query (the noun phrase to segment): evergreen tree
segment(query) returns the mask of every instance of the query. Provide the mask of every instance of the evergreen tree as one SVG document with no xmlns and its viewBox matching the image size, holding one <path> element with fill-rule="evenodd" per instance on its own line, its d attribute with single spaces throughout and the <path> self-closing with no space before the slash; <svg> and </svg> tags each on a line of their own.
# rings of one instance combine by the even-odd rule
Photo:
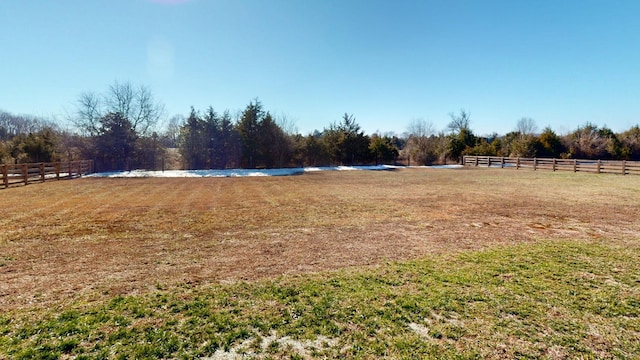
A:
<svg viewBox="0 0 640 360">
<path fill-rule="evenodd" d="M 126 170 L 130 169 L 132 157 L 134 154 L 137 138 L 136 134 L 130 121 L 120 113 L 109 113 L 100 119 L 100 123 L 96 140 L 97 162 L 96 166 L 101 170 Z"/>
<path fill-rule="evenodd" d="M 475 146 L 477 139 L 473 133 L 469 128 L 461 128 L 455 133 L 449 135 L 449 140 L 447 152 L 449 156 L 459 162 L 461 161 L 462 155 L 464 155 L 466 150 Z"/>
<path fill-rule="evenodd" d="M 23 149 L 23 146 L 26 140 L 27 135 L 22 133 L 17 135 L 16 135 L 10 140 L 6 146 L 6 150 L 9 156 L 15 164 L 29 162 L 26 159 L 26 155 Z"/>
<path fill-rule="evenodd" d="M 623 148 L 621 156 L 625 159 L 629 160 L 633 160 L 637 161 L 640 160 L 640 128 L 637 124 L 628 130 L 620 134 L 619 138 L 622 143 Z"/>
<path fill-rule="evenodd" d="M 218 165 L 221 161 L 221 143 L 220 134 L 221 120 L 218 115 L 214 110 L 213 107 L 209 107 L 204 118 L 204 127 L 205 131 L 207 156 L 206 162 L 208 168 L 218 168 Z"/>
<path fill-rule="evenodd" d="M 207 143 L 206 138 L 205 123 L 198 115 L 192 106 L 190 114 L 181 129 L 180 133 L 179 150 L 185 163 L 185 167 L 188 169 L 204 169 L 207 161 Z"/>
<path fill-rule="evenodd" d="M 275 121 L 268 111 L 260 123 L 260 157 L 265 167 L 269 168 L 278 167 L 280 168 L 289 165 L 292 155 L 292 145 L 290 139 Z"/>
<path fill-rule="evenodd" d="M 399 154 L 399 150 L 398 149 L 393 142 L 393 139 L 387 136 L 379 136 L 378 134 L 374 134 L 371 139 L 370 146 L 370 152 L 374 155 L 376 166 L 380 163 L 387 164 L 392 162 L 396 163 L 395 162 Z"/>
<path fill-rule="evenodd" d="M 506 156 L 531 158 L 542 155 L 537 154 L 538 146 L 538 139 L 535 135 L 529 134 L 525 134 L 519 131 L 514 131 L 505 135 L 504 138 L 503 146 L 506 150 Z"/>
<path fill-rule="evenodd" d="M 620 159 L 624 157 L 624 148 L 622 142 L 619 140 L 617 135 L 609 128 L 605 126 L 599 130 L 600 137 L 605 139 L 605 151 L 602 158 L 605 159 Z"/>
<path fill-rule="evenodd" d="M 50 129 L 46 129 L 36 134 L 32 133 L 25 137 L 22 146 L 22 150 L 25 155 L 25 162 L 54 162 L 57 143 L 57 137 L 54 131 Z"/>
<path fill-rule="evenodd" d="M 356 122 L 354 116 L 344 113 L 341 123 L 331 125 L 325 132 L 324 139 L 329 153 L 333 162 L 344 165 L 354 165 L 360 163 L 367 163 L 372 160 L 372 155 L 369 149 L 370 139 L 364 133 Z"/>
<path fill-rule="evenodd" d="M 538 137 L 536 153 L 538 157 L 554 158 L 560 158 L 565 151 L 560 138 L 550 127 L 546 127 Z"/>
<path fill-rule="evenodd" d="M 229 166 L 240 167 L 241 140 L 228 111 L 225 111 L 221 117 L 210 107 L 202 119 L 193 108 L 189 116 L 180 129 L 179 144 L 179 151 L 187 169 L 223 169 Z"/>
<path fill-rule="evenodd" d="M 315 166 L 328 165 L 331 161 L 331 157 L 327 148 L 326 143 L 323 139 L 323 134 L 319 133 L 315 134 L 311 134 L 304 138 L 303 149 L 302 151 L 303 155 L 303 161 L 305 166 Z"/>
<path fill-rule="evenodd" d="M 470 128 L 470 113 L 461 108 L 459 116 L 452 113 L 450 114 L 451 120 L 448 126 L 452 133 L 448 136 L 449 140 L 447 150 L 449 156 L 459 162 L 467 149 L 472 148 L 476 145 L 477 140 Z"/>
<path fill-rule="evenodd" d="M 220 150 L 220 161 L 217 165 L 217 168 L 223 169 L 229 167 L 230 165 L 235 166 L 240 166 L 240 160 L 242 149 L 240 135 L 234 126 L 229 112 L 225 111 L 220 121 L 220 130 L 219 128 L 220 140 L 219 144 Z"/>
<path fill-rule="evenodd" d="M 472 147 L 468 147 L 463 151 L 463 155 L 486 156 L 496 156 L 497 154 L 496 148 L 492 144 L 487 138 L 481 137 L 483 138 L 476 138 L 476 144 Z"/>
<path fill-rule="evenodd" d="M 291 144 L 288 137 L 276 122 L 269 112 L 263 112 L 262 105 L 257 99 L 255 102 L 250 102 L 242 113 L 236 127 L 242 142 L 242 155 L 241 166 L 250 168 L 263 167 L 269 168 L 287 166 L 291 159 Z"/>
<path fill-rule="evenodd" d="M 260 164 L 266 168 L 273 168 L 278 160 L 278 152 L 276 147 L 280 136 L 279 132 L 281 132 L 269 112 L 267 112 L 263 118 L 259 121 L 258 154 L 259 154 L 258 159 Z"/>
<path fill-rule="evenodd" d="M 254 102 L 250 102 L 242 113 L 237 125 L 238 132 L 242 141 L 242 155 L 241 166 L 248 168 L 255 168 L 260 161 L 260 123 L 264 115 L 261 103 L 257 100 Z"/>
</svg>

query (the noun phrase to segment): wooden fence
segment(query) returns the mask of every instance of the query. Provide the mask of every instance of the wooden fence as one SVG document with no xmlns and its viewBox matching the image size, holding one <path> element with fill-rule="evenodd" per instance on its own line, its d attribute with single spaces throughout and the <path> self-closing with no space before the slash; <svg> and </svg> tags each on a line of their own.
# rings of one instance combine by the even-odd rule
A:
<svg viewBox="0 0 640 360">
<path fill-rule="evenodd" d="M 610 160 L 559 159 L 551 158 L 521 158 L 505 157 L 483 156 L 463 156 L 463 166 L 514 168 L 513 169 L 527 168 L 535 170 L 541 169 L 555 171 L 564 171 L 601 173 L 605 173 L 627 175 L 640 175 L 640 161 Z"/>
<path fill-rule="evenodd" d="M 93 172 L 93 160 L 78 160 L 80 161 L 41 163 L 9 164 L 0 165 L 2 184 L 6 188 L 13 185 L 25 185 L 35 182 L 43 182 L 49 180 L 69 179 L 79 177 Z"/>
</svg>

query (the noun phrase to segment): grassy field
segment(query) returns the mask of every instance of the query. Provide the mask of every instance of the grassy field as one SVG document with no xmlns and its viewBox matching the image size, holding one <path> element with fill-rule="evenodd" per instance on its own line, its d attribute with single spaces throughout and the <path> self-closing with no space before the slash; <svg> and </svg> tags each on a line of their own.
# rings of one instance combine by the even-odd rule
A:
<svg viewBox="0 0 640 360">
<path fill-rule="evenodd" d="M 263 358 L 640 358 L 640 178 L 622 176 L 482 169 L 448 170 L 414 170 L 373 172 L 332 172 L 280 178 L 186 179 L 81 179 L 0 190 L 3 207 L 0 238 L 0 358 Z"/>
</svg>

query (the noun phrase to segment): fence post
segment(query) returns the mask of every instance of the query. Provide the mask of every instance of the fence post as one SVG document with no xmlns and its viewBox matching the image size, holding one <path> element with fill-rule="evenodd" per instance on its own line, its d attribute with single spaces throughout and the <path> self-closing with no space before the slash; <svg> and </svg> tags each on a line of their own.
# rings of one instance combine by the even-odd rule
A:
<svg viewBox="0 0 640 360">
<path fill-rule="evenodd" d="M 24 182 L 25 185 L 28 185 L 28 166 L 26 163 L 22 165 L 22 170 Z"/>
<path fill-rule="evenodd" d="M 553 158 L 552 169 L 554 173 L 556 170 L 556 160 L 557 159 Z"/>
<path fill-rule="evenodd" d="M 504 168 L 505 162 L 505 161 L 504 157 L 501 157 L 501 168 Z"/>
<path fill-rule="evenodd" d="M 491 158 L 489 155 L 487 158 L 487 167 L 491 167 Z"/>
<path fill-rule="evenodd" d="M 477 167 L 479 164 L 479 157 L 477 156 L 475 156 L 475 166 Z"/>
<path fill-rule="evenodd" d="M 626 160 L 623 160 L 622 163 L 622 175 L 626 175 Z"/>
<path fill-rule="evenodd" d="M 3 182 L 6 189 L 8 186 L 8 176 L 7 165 L 2 165 L 2 170 Z"/>
<path fill-rule="evenodd" d="M 534 171 L 537 170 L 537 158 L 534 157 L 533 160 L 533 167 Z"/>
<path fill-rule="evenodd" d="M 79 177 L 93 172 L 93 160 L 86 161 L 76 161 L 43 163 L 0 164 L 0 187 L 8 188 L 11 184 L 21 183 L 25 185 L 35 182 L 47 182 L 47 174 L 52 175 L 55 173 L 55 179 L 59 180 L 63 178 L 73 178 L 74 174 Z"/>
<path fill-rule="evenodd" d="M 518 156 L 516 159 L 516 170 L 518 170 L 520 166 L 520 159 Z"/>
<path fill-rule="evenodd" d="M 601 160 L 598 159 L 597 164 L 597 172 L 598 174 L 601 173 Z"/>
<path fill-rule="evenodd" d="M 574 159 L 573 168 L 574 173 L 577 172 L 577 159 Z"/>
</svg>

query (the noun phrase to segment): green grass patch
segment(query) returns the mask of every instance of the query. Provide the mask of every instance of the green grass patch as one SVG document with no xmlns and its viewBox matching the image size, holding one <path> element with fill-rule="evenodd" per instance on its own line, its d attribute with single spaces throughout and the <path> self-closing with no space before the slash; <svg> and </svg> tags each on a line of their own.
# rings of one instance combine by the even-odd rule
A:
<svg viewBox="0 0 640 360">
<path fill-rule="evenodd" d="M 386 264 L 374 269 L 355 269 L 323 274 L 281 278 L 276 280 L 204 287 L 188 286 L 159 290 L 148 295 L 117 297 L 101 303 L 76 303 L 57 309 L 13 312 L 0 315 L 0 357 L 21 358 L 180 358 L 206 357 L 223 352 L 257 358 L 380 358 L 564 358 L 640 358 L 640 255 L 638 247 L 623 247 L 600 243 L 550 241 L 433 257 L 417 261 Z"/>
</svg>

